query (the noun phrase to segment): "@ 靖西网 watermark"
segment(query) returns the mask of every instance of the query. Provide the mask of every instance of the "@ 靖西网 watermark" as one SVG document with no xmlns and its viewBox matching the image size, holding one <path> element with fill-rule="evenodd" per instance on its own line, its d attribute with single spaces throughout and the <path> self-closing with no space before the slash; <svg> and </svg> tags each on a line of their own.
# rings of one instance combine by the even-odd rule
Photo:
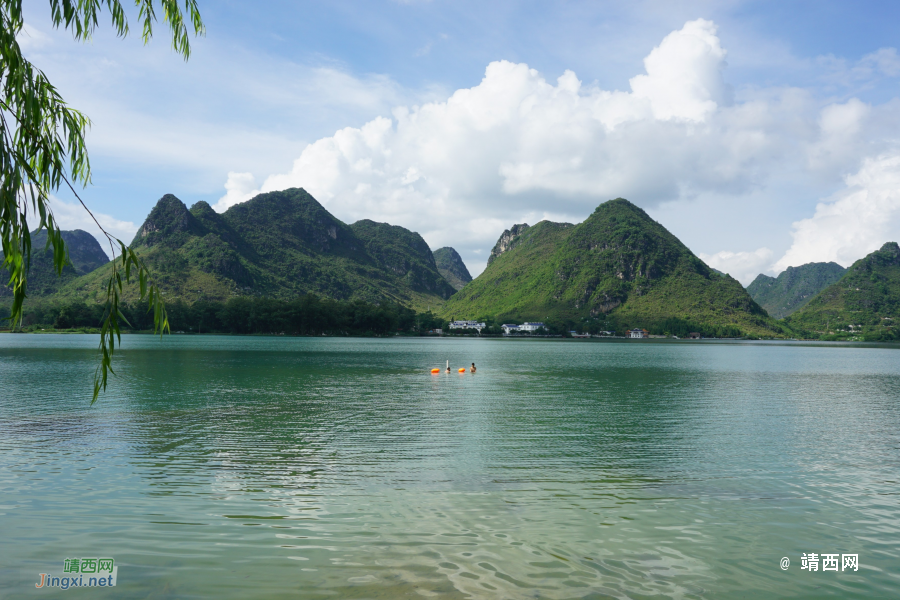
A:
<svg viewBox="0 0 900 600">
<path fill-rule="evenodd" d="M 50 573 L 39 573 L 39 581 L 34 584 L 36 588 L 52 587 L 62 589 L 67 589 L 79 587 L 116 587 L 117 571 L 113 558 L 65 558 L 63 568 L 63 574 L 58 576 Z"/>
<path fill-rule="evenodd" d="M 857 571 L 859 567 L 859 563 L 858 554 L 820 553 L 803 553 L 801 556 L 801 570 L 807 570 L 810 572 L 818 571 L 821 563 L 821 571 Z M 790 565 L 790 561 L 788 557 L 783 557 L 780 562 L 782 570 L 787 570 Z"/>
</svg>

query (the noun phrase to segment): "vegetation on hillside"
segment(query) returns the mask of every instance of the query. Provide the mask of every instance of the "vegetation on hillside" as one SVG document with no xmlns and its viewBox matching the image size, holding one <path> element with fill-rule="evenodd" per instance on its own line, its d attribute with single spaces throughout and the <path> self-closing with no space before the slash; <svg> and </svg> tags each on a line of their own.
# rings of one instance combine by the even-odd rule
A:
<svg viewBox="0 0 900 600">
<path fill-rule="evenodd" d="M 870 341 L 900 339 L 900 248 L 896 242 L 888 242 L 876 251 L 854 263 L 840 280 L 826 288 L 801 309 L 785 319 L 787 325 L 805 337 L 818 337 L 824 339 L 856 339 Z"/>
<path fill-rule="evenodd" d="M 846 269 L 834 262 L 826 263 L 810 263 L 797 267 L 789 267 L 776 278 L 761 274 L 747 287 L 747 293 L 774 318 L 781 319 L 802 308 L 817 294 L 828 286 L 837 281 L 845 274 Z"/>
<path fill-rule="evenodd" d="M 746 292 L 733 277 L 717 275 L 669 232 L 639 208 L 624 199 L 615 199 L 600 205 L 589 218 L 579 225 L 543 221 L 533 226 L 519 225 L 503 234 L 492 252 L 492 259 L 483 273 L 450 299 L 440 311 L 449 318 L 479 318 L 490 316 L 513 322 L 525 320 L 554 320 L 579 326 L 591 321 L 595 326 L 618 331 L 634 327 L 665 331 L 690 329 L 708 335 L 778 336 L 787 333 Z"/>
<path fill-rule="evenodd" d="M 449 284 L 457 291 L 473 280 L 466 266 L 459 255 L 453 247 L 444 247 L 434 251 L 433 255 L 438 270 Z"/>
<path fill-rule="evenodd" d="M 438 269 L 435 258 L 428 245 L 419 234 L 400 227 L 364 219 L 351 224 L 352 232 L 364 243 L 367 254 L 374 259 L 380 267 L 402 278 L 408 288 L 419 293 L 436 295 L 443 299 L 450 297 L 456 290 L 444 277 Z"/>
<path fill-rule="evenodd" d="M 131 245 L 156 274 L 166 300 L 180 299 L 189 303 L 201 300 L 224 301 L 232 297 L 248 295 L 287 299 L 310 293 L 334 299 L 366 301 L 372 303 L 397 302 L 416 309 L 436 308 L 454 291 L 437 270 L 432 253 L 419 234 L 397 227 L 365 220 L 349 226 L 339 221 L 301 188 L 259 195 L 218 215 L 206 202 L 199 202 L 189 209 L 174 195 L 165 195 L 151 211 Z M 103 289 L 106 273 L 103 268 L 66 284 L 57 295 L 66 300 L 95 301 Z M 135 300 L 136 287 L 125 289 L 125 300 Z"/>
</svg>

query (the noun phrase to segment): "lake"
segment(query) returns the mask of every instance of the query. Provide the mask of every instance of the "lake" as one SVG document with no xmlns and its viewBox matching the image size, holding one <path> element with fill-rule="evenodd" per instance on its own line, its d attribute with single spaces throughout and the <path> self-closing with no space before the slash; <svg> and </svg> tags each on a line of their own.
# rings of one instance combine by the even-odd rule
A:
<svg viewBox="0 0 900 600">
<path fill-rule="evenodd" d="M 0 598 L 79 596 L 119 598 L 385 598 L 883 598 L 900 596 L 900 347 L 835 343 L 464 339 L 402 338 L 388 339 L 190 336 L 126 336 L 109 390 L 90 408 L 91 379 L 96 363 L 96 335 L 0 335 Z M 34 589 L 42 572 L 62 577 L 65 558 L 112 557 L 118 570 L 115 590 Z M 449 360 L 452 368 L 477 363 L 477 373 L 429 374 Z M 801 568 L 803 554 L 817 553 L 816 571 Z"/>
</svg>

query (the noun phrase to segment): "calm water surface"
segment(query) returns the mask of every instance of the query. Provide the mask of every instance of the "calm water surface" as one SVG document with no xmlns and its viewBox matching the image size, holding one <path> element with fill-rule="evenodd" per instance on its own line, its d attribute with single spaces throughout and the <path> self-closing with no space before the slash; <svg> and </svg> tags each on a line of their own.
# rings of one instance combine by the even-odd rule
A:
<svg viewBox="0 0 900 600">
<path fill-rule="evenodd" d="M 187 336 L 125 338 L 116 380 L 94 408 L 88 406 L 97 343 L 94 336 L 4 335 L 0 337 L 0 598 L 60 597 L 165 598 L 834 598 L 900 597 L 900 348 L 833 344 L 405 339 L 392 340 Z M 118 566 L 118 587 L 104 590 L 35 590 L 39 572 L 61 573 L 65 557 L 113 556 Z M 858 572 L 801 571 L 801 553 L 859 554 Z M 427 374 L 449 358 L 452 367 L 477 362 L 477 374 Z"/>
</svg>

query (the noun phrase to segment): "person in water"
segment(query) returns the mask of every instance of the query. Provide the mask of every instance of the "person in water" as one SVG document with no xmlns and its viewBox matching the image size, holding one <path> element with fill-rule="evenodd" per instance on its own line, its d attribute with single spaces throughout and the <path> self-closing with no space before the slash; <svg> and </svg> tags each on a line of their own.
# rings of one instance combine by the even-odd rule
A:
<svg viewBox="0 0 900 600">
<path fill-rule="evenodd" d="M 446 368 L 445 372 L 448 373 L 452 372 L 451 371 L 450 366 L 449 368 L 449 364 Z"/>
<path fill-rule="evenodd" d="M 475 371 L 476 373 L 476 368 L 474 363 L 471 364 L 470 372 L 474 373 Z"/>
</svg>

